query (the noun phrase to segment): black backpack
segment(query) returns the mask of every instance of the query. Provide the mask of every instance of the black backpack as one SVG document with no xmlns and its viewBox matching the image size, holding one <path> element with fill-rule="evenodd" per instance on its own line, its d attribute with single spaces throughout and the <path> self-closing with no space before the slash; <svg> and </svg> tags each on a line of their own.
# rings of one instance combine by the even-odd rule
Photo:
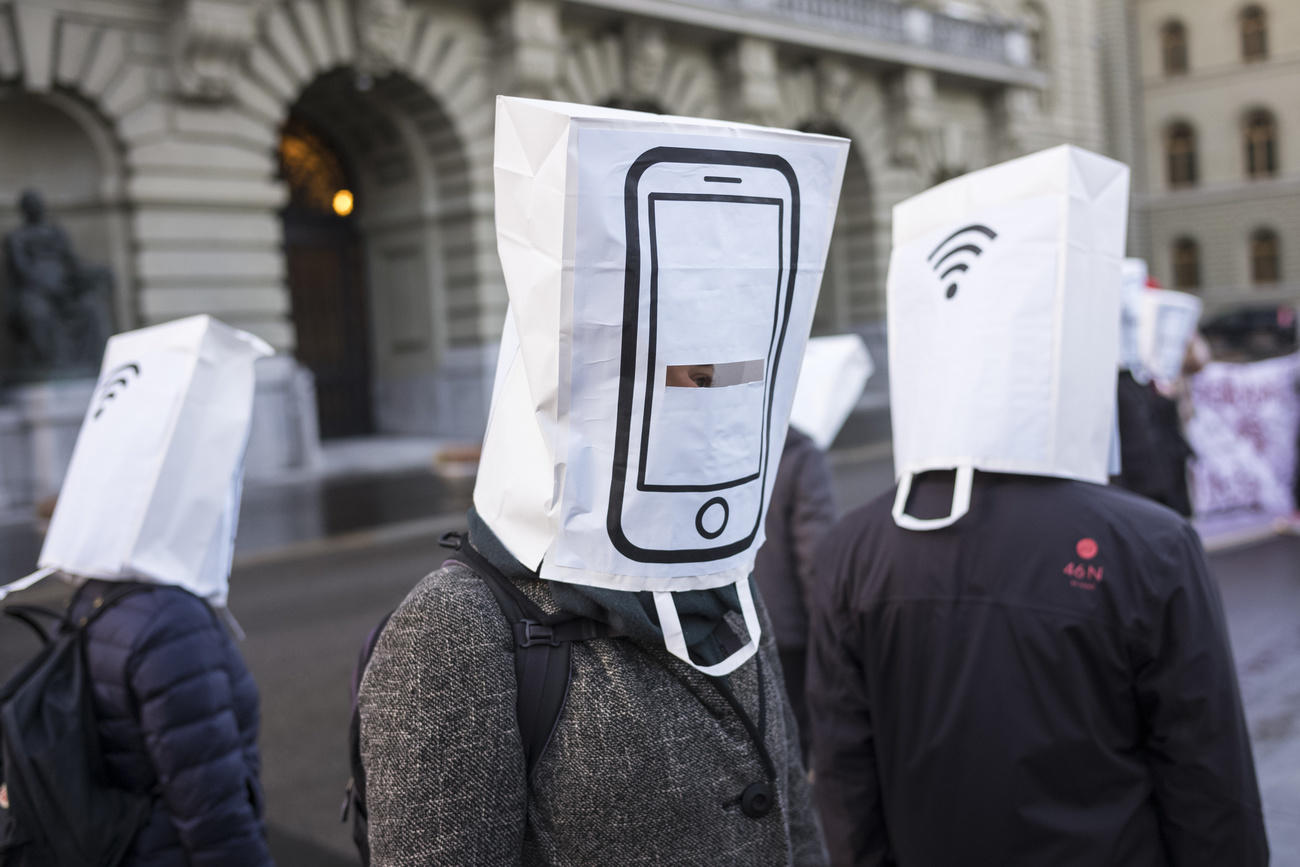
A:
<svg viewBox="0 0 1300 867">
<path fill-rule="evenodd" d="M 29 625 L 43 640 L 43 648 L 0 689 L 0 744 L 7 808 L 0 811 L 0 863 L 6 867 L 110 867 L 119 863 L 152 809 L 152 795 L 121 790 L 108 785 L 93 709 L 89 671 L 84 652 L 87 626 L 127 596 L 143 591 L 145 587 L 124 585 L 107 594 L 89 615 L 71 623 L 72 604 L 64 614 L 35 606 L 11 605 L 3 612 Z M 42 617 L 57 621 L 57 630 L 51 635 L 39 621 Z"/>
<path fill-rule="evenodd" d="M 547 615 L 514 584 L 470 545 L 465 534 L 447 533 L 439 543 L 457 552 L 448 559 L 468 567 L 489 587 L 515 637 L 515 668 L 518 687 L 517 715 L 526 761 L 526 773 L 530 774 L 549 743 L 560 718 L 568 692 L 572 642 L 605 637 L 618 637 L 607 624 L 568 614 Z M 347 783 L 340 821 L 346 822 L 351 814 L 353 837 L 364 865 L 369 865 L 368 820 L 365 793 L 365 771 L 361 761 L 358 695 L 364 672 L 392 612 L 388 612 L 370 632 L 360 650 L 351 685 L 352 704 L 349 737 L 351 779 Z"/>
</svg>

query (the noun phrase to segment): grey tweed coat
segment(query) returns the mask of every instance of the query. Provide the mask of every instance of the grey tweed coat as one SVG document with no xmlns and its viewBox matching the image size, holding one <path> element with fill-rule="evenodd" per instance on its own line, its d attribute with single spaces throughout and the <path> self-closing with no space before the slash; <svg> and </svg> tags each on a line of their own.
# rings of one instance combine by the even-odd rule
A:
<svg viewBox="0 0 1300 867">
<path fill-rule="evenodd" d="M 574 644 L 568 701 L 552 741 L 528 780 L 517 722 L 513 641 L 489 588 L 468 569 L 452 562 L 425 578 L 396 610 L 377 645 L 360 692 L 362 758 L 367 774 L 371 858 L 376 867 L 427 867 L 431 865 L 672 865 L 676 867 L 739 865 L 825 865 L 827 858 L 799 756 L 798 737 L 784 690 L 770 629 L 765 629 L 759 654 L 729 676 L 735 696 L 757 724 L 759 688 L 764 691 L 765 742 L 777 769 L 778 806 L 760 819 L 746 817 L 738 801 L 747 785 L 765 779 L 764 765 L 741 720 L 708 678 L 658 648 L 623 639 L 598 639 Z M 556 610 L 546 582 L 534 579 L 518 582 L 545 611 Z"/>
</svg>

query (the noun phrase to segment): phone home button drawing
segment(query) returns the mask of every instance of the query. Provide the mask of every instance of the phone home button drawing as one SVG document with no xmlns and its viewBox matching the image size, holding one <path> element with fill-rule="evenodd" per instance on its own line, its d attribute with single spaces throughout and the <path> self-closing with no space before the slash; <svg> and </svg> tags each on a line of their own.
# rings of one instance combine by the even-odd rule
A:
<svg viewBox="0 0 1300 867">
<path fill-rule="evenodd" d="M 721 497 L 714 497 L 703 504 L 697 513 L 695 520 L 696 529 L 701 536 L 707 539 L 717 538 L 725 530 L 729 517 L 729 508 L 725 499 Z M 716 523 L 716 529 L 710 530 L 706 527 Z"/>
</svg>

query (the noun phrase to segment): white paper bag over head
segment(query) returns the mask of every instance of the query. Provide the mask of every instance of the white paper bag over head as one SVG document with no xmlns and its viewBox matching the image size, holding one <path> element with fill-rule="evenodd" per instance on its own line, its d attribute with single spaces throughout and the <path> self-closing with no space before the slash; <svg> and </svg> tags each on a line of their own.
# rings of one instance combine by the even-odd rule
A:
<svg viewBox="0 0 1300 867">
<path fill-rule="evenodd" d="M 794 403 L 791 409 L 790 424 L 810 437 L 820 450 L 828 449 L 856 405 L 875 368 L 863 338 L 855 333 L 811 338 L 808 342 L 799 376 Z"/>
<path fill-rule="evenodd" d="M 720 122 L 499 96 L 497 104 L 495 170 L 498 247 L 510 302 L 474 500 L 477 512 L 515 557 L 547 579 L 629 591 L 657 590 L 661 617 L 677 618 L 662 602 L 674 591 L 745 585 L 757 549 L 825 259 L 847 152 L 847 140 Z M 711 378 L 712 388 L 670 385 L 670 367 L 691 383 Z"/>
<path fill-rule="evenodd" d="M 1162 386 L 1170 386 L 1180 378 L 1188 346 L 1195 335 L 1202 307 L 1202 300 L 1192 295 L 1171 290 L 1146 289 L 1139 300 L 1138 309 L 1137 347 L 1143 368 Z"/>
<path fill-rule="evenodd" d="M 893 214 L 893 246 L 887 285 L 891 404 L 896 475 L 900 481 L 894 520 L 911 529 L 934 529 L 954 523 L 968 507 L 973 470 L 1075 478 L 1105 483 L 1114 418 L 1120 318 L 1121 261 L 1125 242 L 1129 173 L 1125 165 L 1072 146 L 1061 146 L 956 178 L 897 205 Z M 921 522 L 903 510 L 913 474 L 936 469 L 958 469 L 953 508 L 948 517 Z"/>
<path fill-rule="evenodd" d="M 183 587 L 219 606 L 225 605 L 238 511 L 243 459 L 251 419 L 255 360 L 273 352 L 262 340 L 204 315 L 116 335 L 108 341 L 98 384 L 80 432 L 39 559 L 39 566 L 78 579 L 140 580 Z"/>
<path fill-rule="evenodd" d="M 1143 369 L 1138 344 L 1139 318 L 1142 299 L 1147 290 L 1148 270 L 1145 260 L 1134 258 L 1125 258 L 1120 266 L 1122 274 L 1120 312 L 1121 319 L 1120 334 L 1119 367 L 1128 370 L 1141 382 L 1146 382 L 1146 373 Z"/>
</svg>

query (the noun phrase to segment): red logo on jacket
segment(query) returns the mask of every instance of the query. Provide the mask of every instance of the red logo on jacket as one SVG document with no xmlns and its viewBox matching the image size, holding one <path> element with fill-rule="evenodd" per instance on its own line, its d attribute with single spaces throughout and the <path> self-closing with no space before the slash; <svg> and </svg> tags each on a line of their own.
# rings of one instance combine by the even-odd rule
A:
<svg viewBox="0 0 1300 867">
<path fill-rule="evenodd" d="M 1080 589 L 1092 591 L 1104 580 L 1104 571 L 1102 566 L 1084 562 L 1069 561 L 1062 571 L 1070 578 L 1070 586 Z M 1081 539 L 1076 543 L 1075 552 L 1082 561 L 1092 561 L 1099 554 L 1099 546 L 1094 539 L 1086 537 Z"/>
<path fill-rule="evenodd" d="M 1076 552 L 1081 559 L 1090 560 L 1096 556 L 1099 550 L 1096 541 L 1091 538 L 1086 537 L 1079 540 L 1076 546 Z"/>
</svg>

